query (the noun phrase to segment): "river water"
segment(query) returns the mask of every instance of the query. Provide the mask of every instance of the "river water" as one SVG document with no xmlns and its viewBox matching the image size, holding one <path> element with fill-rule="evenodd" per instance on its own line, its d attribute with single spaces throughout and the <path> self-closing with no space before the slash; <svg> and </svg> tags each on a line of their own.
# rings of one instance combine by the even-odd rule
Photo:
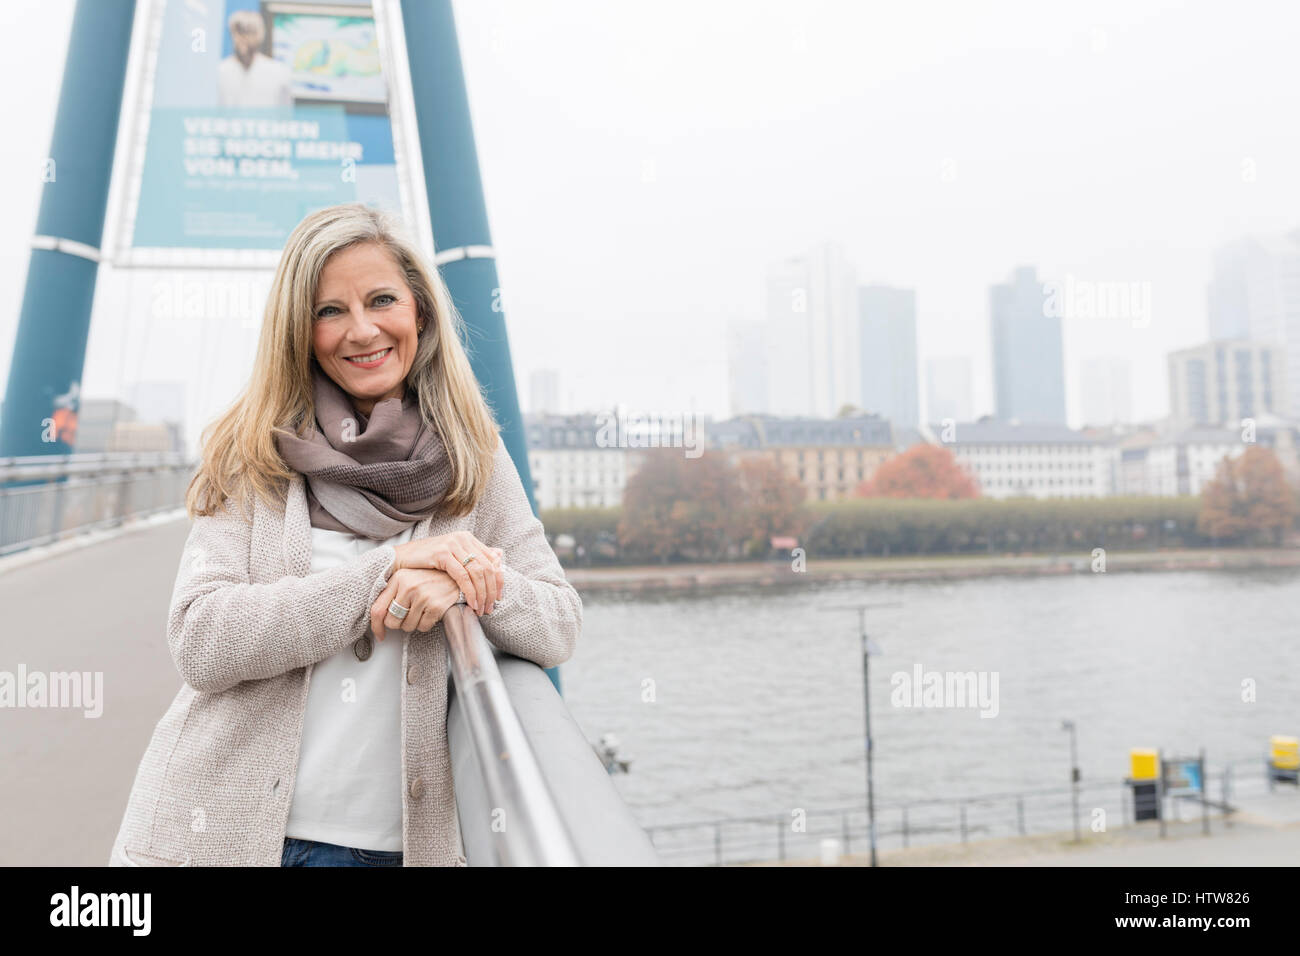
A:
<svg viewBox="0 0 1300 956">
<path fill-rule="evenodd" d="M 793 812 L 865 805 L 862 669 L 857 613 L 836 606 L 899 602 L 867 612 L 867 629 L 881 651 L 870 659 L 876 800 L 884 808 L 919 801 L 1068 786 L 1070 740 L 1061 720 L 1075 721 L 1083 782 L 1114 789 L 1109 812 L 1118 814 L 1132 746 L 1192 753 L 1204 747 L 1211 768 L 1230 761 L 1261 761 L 1270 734 L 1300 735 L 1300 574 L 1295 569 L 1245 572 L 1119 572 L 935 582 L 825 583 L 744 588 L 701 595 L 587 595 L 580 646 L 562 671 L 566 701 L 590 740 L 612 731 L 634 763 L 614 782 L 643 827 L 755 815 L 790 818 Z M 918 663 L 924 671 L 983 672 L 987 690 L 997 674 L 997 715 L 982 718 L 979 708 L 900 706 L 892 699 L 896 673 L 913 674 Z M 682 862 L 701 862 L 712 831 L 656 836 L 656 844 L 672 843 Z M 1039 826 L 1069 826 L 1055 810 Z M 990 812 L 1003 824 L 1013 811 L 1005 807 Z M 937 811 L 955 822 L 955 807 Z"/>
</svg>

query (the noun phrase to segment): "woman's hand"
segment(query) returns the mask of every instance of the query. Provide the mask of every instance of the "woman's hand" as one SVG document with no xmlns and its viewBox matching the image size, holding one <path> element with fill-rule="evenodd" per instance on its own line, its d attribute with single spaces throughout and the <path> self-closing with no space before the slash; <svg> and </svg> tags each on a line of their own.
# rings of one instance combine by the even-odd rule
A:
<svg viewBox="0 0 1300 956">
<path fill-rule="evenodd" d="M 397 629 L 407 632 L 432 630 L 450 607 L 458 603 L 461 589 L 455 580 L 445 572 L 435 569 L 401 569 L 392 574 L 385 589 L 378 597 L 370 610 L 371 628 L 377 639 L 383 641 L 386 628 Z M 389 605 L 395 600 L 400 605 L 409 609 L 404 618 L 399 619 L 390 612 Z"/>
<path fill-rule="evenodd" d="M 413 540 L 395 546 L 397 560 L 390 574 L 394 574 L 403 569 L 437 569 L 450 576 L 464 595 L 466 603 L 478 614 L 491 613 L 504 585 L 504 575 L 501 569 L 502 551 L 485 545 L 469 532 L 459 531 L 443 535 Z"/>
</svg>

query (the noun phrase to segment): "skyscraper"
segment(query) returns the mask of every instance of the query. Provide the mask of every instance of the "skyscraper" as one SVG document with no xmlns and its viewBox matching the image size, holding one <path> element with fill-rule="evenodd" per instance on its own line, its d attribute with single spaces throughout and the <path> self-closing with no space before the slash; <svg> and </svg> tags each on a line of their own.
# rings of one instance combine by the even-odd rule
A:
<svg viewBox="0 0 1300 956">
<path fill-rule="evenodd" d="M 1061 319 L 1046 314 L 1044 292 L 1033 267 L 1018 267 L 1008 281 L 990 287 L 990 310 L 997 418 L 1006 421 L 1017 420 L 1025 423 L 1066 424 L 1063 345 Z"/>
<path fill-rule="evenodd" d="M 1130 422 L 1132 418 L 1132 387 L 1131 364 L 1128 360 L 1118 357 L 1098 357 L 1085 360 L 1080 364 L 1080 407 L 1082 411 L 1084 425 L 1101 426 Z"/>
<path fill-rule="evenodd" d="M 860 395 L 856 280 L 840 246 L 826 242 L 804 256 L 785 259 L 769 268 L 767 284 L 767 334 L 769 410 L 774 414 L 832 416 L 845 404 L 858 404 Z"/>
<path fill-rule="evenodd" d="M 895 424 L 913 428 L 919 425 L 915 291 L 869 284 L 858 289 L 861 406 L 865 411 L 878 414 Z"/>
<path fill-rule="evenodd" d="M 810 414 L 813 404 L 811 377 L 811 320 L 809 315 L 806 265 L 801 258 L 789 258 L 773 265 L 768 270 L 766 295 L 767 319 L 767 333 L 766 337 L 768 408 L 777 415 Z"/>
<path fill-rule="evenodd" d="M 1235 241 L 1222 247 L 1214 254 L 1214 271 L 1207 290 L 1207 308 L 1209 327 L 1210 340 L 1243 339 L 1249 336 L 1249 309 L 1247 297 L 1246 265 L 1254 250 L 1253 240 Z"/>
<path fill-rule="evenodd" d="M 971 363 L 970 358 L 955 356 L 931 359 L 926 362 L 927 397 L 926 418 L 929 423 L 940 423 L 947 419 L 957 422 L 969 422 L 974 420 L 974 412 Z"/>
<path fill-rule="evenodd" d="M 765 413 L 768 408 L 767 358 L 766 326 L 760 321 L 732 321 L 727 326 L 727 354 L 729 399 L 731 415 Z"/>
<path fill-rule="evenodd" d="M 1253 342 L 1278 344 L 1284 347 L 1287 383 L 1300 382 L 1300 229 L 1285 235 L 1243 239 L 1223 247 L 1216 254 L 1214 275 L 1209 288 L 1210 331 L 1213 339 L 1247 338 Z M 1300 389 L 1288 388 L 1287 405 L 1282 413 L 1294 418 L 1300 417 Z"/>
<path fill-rule="evenodd" d="M 529 413 L 535 415 L 546 413 L 556 414 L 561 413 L 559 393 L 559 378 L 557 370 L 546 368 L 534 370 L 529 377 Z"/>
</svg>

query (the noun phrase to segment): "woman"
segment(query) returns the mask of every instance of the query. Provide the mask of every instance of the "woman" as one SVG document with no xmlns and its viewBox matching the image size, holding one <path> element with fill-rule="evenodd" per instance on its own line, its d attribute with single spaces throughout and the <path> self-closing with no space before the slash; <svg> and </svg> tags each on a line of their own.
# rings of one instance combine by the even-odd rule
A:
<svg viewBox="0 0 1300 956">
<path fill-rule="evenodd" d="M 186 496 L 192 523 L 171 600 L 167 644 L 185 684 L 155 730 L 138 771 L 112 854 L 112 865 L 464 865 L 446 736 L 447 670 L 441 615 L 462 599 L 479 615 L 486 637 L 503 650 L 550 668 L 570 658 L 581 627 L 581 602 L 547 543 L 459 342 L 460 319 L 439 276 L 385 215 L 358 203 L 322 209 L 302 221 L 287 242 L 270 290 L 252 377 L 242 396 L 205 433 L 202 462 Z"/>
</svg>

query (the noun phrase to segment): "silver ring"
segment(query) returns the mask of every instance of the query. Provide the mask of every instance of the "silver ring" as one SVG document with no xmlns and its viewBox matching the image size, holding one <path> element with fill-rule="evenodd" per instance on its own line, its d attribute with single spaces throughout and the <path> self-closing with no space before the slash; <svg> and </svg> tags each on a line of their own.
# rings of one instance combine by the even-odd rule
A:
<svg viewBox="0 0 1300 956">
<path fill-rule="evenodd" d="M 390 604 L 388 609 L 390 614 L 399 620 L 405 619 L 410 609 L 402 606 L 394 599 Z"/>
<path fill-rule="evenodd" d="M 476 559 L 476 555 L 471 555 L 461 561 L 463 566 L 468 566 L 468 564 Z"/>
<path fill-rule="evenodd" d="M 458 599 L 457 604 L 466 604 L 465 598 L 462 591 L 458 591 Z"/>
</svg>

